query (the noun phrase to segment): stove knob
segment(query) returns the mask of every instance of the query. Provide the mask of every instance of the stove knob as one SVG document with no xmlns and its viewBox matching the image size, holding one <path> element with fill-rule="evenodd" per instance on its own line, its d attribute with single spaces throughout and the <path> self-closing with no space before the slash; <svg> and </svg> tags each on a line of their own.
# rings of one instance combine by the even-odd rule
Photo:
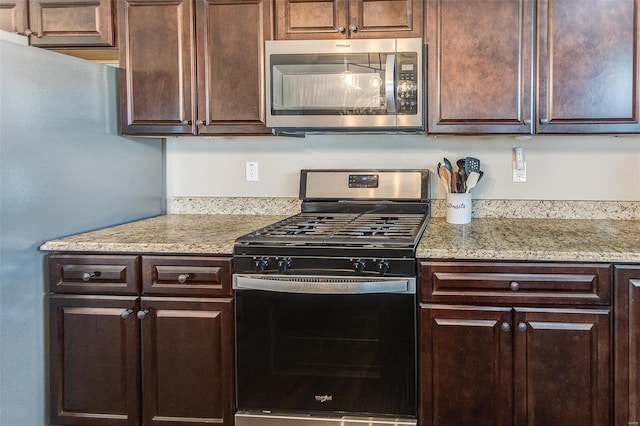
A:
<svg viewBox="0 0 640 426">
<path fill-rule="evenodd" d="M 361 259 L 359 259 L 355 262 L 354 262 L 353 266 L 356 273 L 360 274 L 365 270 L 366 266 L 366 261 Z"/>
<path fill-rule="evenodd" d="M 278 268 L 280 273 L 284 273 L 292 266 L 292 262 L 291 259 L 287 258 L 284 258 L 278 262 Z"/>
<path fill-rule="evenodd" d="M 380 275 L 384 275 L 389 271 L 390 267 L 390 266 L 388 262 L 389 261 L 383 260 L 378 263 L 378 270 L 380 274 Z"/>
<path fill-rule="evenodd" d="M 264 258 L 260 258 L 255 261 L 255 268 L 257 273 L 262 273 L 268 268 L 269 264 L 269 263 L 268 259 Z"/>
</svg>

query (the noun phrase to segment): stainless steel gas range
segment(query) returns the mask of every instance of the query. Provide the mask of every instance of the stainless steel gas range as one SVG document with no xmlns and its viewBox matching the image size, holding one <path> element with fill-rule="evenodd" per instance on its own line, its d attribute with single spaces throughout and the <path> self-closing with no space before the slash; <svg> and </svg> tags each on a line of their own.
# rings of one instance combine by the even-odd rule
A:
<svg viewBox="0 0 640 426">
<path fill-rule="evenodd" d="M 234 247 L 234 287 L 236 291 L 236 326 L 237 426 L 339 425 L 415 425 L 417 416 L 416 389 L 416 247 L 429 220 L 429 172 L 425 170 L 302 170 L 300 183 L 301 213 L 238 238 Z"/>
</svg>

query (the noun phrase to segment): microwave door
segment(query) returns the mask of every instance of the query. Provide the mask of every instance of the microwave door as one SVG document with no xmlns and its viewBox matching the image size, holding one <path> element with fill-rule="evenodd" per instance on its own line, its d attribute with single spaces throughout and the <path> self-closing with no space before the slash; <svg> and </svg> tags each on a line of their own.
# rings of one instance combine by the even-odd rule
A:
<svg viewBox="0 0 640 426">
<path fill-rule="evenodd" d="M 385 95 L 386 99 L 387 111 L 390 114 L 396 114 L 397 109 L 396 108 L 396 71 L 395 73 L 396 66 L 395 55 L 387 55 L 386 63 L 385 82 Z"/>
</svg>

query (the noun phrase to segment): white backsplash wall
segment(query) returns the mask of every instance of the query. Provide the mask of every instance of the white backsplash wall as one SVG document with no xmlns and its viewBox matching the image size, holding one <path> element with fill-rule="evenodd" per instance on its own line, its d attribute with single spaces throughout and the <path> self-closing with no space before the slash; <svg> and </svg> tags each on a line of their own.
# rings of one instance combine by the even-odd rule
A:
<svg viewBox="0 0 640 426">
<path fill-rule="evenodd" d="M 464 155 L 481 159 L 484 177 L 473 191 L 475 199 L 564 200 L 640 201 L 640 136 L 563 136 L 559 137 L 535 136 L 530 138 L 500 137 L 429 137 L 414 135 L 310 135 L 305 138 L 287 137 L 221 137 L 167 138 L 167 197 L 298 197 L 299 169 L 310 168 L 427 168 L 434 172 L 433 198 L 444 198 L 444 191 L 435 174 L 436 164 L 445 156 L 453 163 Z M 524 147 L 527 170 L 527 183 L 512 182 L 512 147 Z M 245 182 L 245 162 L 258 162 L 259 182 Z"/>
</svg>

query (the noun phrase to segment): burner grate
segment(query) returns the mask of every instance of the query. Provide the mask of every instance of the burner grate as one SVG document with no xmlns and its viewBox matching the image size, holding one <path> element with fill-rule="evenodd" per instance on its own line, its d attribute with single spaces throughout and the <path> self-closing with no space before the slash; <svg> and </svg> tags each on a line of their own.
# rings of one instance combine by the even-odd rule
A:
<svg viewBox="0 0 640 426">
<path fill-rule="evenodd" d="M 390 242 L 401 242 L 412 241 L 418 236 L 426 216 L 422 214 L 404 214 L 340 213 L 319 215 L 315 214 L 301 213 L 256 231 L 249 235 L 252 240 L 276 240 L 286 243 L 294 243 L 302 239 L 311 241 L 318 240 L 328 242 L 336 240 L 343 241 L 352 241 L 357 244 L 365 241 Z"/>
</svg>

